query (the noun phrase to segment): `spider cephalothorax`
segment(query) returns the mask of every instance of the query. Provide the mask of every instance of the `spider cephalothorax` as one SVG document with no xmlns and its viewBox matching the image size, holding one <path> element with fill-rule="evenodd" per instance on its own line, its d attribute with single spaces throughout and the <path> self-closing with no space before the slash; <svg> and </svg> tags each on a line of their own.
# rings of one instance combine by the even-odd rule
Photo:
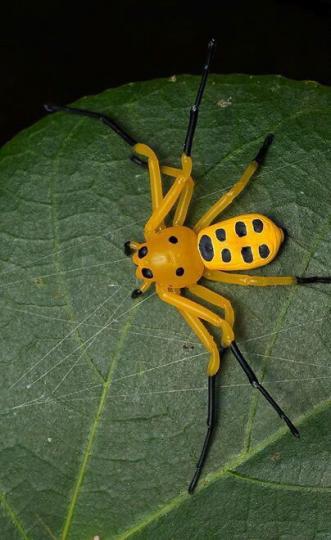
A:
<svg viewBox="0 0 331 540">
<path fill-rule="evenodd" d="M 201 278 L 204 270 L 204 266 L 197 248 L 197 236 L 193 230 L 184 226 L 175 226 L 166 228 L 149 237 L 145 243 L 137 245 L 134 242 L 129 244 L 135 247 L 132 259 L 134 264 L 137 265 L 136 276 L 139 280 L 147 280 L 151 282 L 156 282 L 162 286 L 176 289 L 186 287 L 194 284 Z"/>
<path fill-rule="evenodd" d="M 220 355 L 225 348 L 229 347 L 254 388 L 258 390 L 285 422 L 294 436 L 299 437 L 298 430 L 260 382 L 240 351 L 234 337 L 234 312 L 229 300 L 199 283 L 201 277 L 218 282 L 254 286 L 299 285 L 307 283 L 331 283 L 330 277 L 263 276 L 246 273 L 234 273 L 234 271 L 246 271 L 266 265 L 274 259 L 284 238 L 283 231 L 268 218 L 260 214 L 247 214 L 216 223 L 212 223 L 244 189 L 264 159 L 273 139 L 273 134 L 267 135 L 259 151 L 246 168 L 238 182 L 213 205 L 199 220 L 192 229 L 184 226 L 194 187 L 194 182 L 191 176 L 192 168 L 191 150 L 201 101 L 207 78 L 209 66 L 215 47 L 215 40 L 210 40 L 208 47 L 208 54 L 195 102 L 190 112 L 190 118 L 181 159 L 181 168 L 160 166 L 158 158 L 151 147 L 137 142 L 112 119 L 101 113 L 68 107 L 46 106 L 47 111 L 63 111 L 99 119 L 117 133 L 135 151 L 134 162 L 148 168 L 151 189 L 152 213 L 144 228 L 145 243 L 125 242 L 125 253 L 131 256 L 136 267 L 136 277 L 143 283 L 132 293 L 133 298 L 142 294 L 154 283 L 160 299 L 177 308 L 210 354 L 208 366 L 208 402 L 207 431 L 194 476 L 189 486 L 190 494 L 195 489 L 206 458 L 216 420 L 215 380 L 220 364 Z M 195 297 L 223 311 L 223 317 L 196 301 L 185 296 L 186 289 Z M 163 194 L 162 174 L 174 179 L 167 193 Z M 219 343 L 215 340 L 205 323 L 215 326 L 220 332 Z M 173 209 L 172 227 L 166 223 Z"/>
</svg>

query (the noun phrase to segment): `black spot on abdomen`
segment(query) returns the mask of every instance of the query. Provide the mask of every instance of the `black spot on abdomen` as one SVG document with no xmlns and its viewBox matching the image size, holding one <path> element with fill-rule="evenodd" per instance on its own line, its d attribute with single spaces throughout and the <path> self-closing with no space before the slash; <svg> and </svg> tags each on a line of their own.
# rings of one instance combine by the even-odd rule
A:
<svg viewBox="0 0 331 540">
<path fill-rule="evenodd" d="M 247 231 L 245 223 L 241 221 L 237 221 L 235 225 L 235 231 L 238 237 L 242 237 L 247 235 Z"/>
<path fill-rule="evenodd" d="M 214 251 L 211 239 L 208 235 L 204 235 L 200 238 L 199 245 L 199 250 L 203 259 L 207 261 L 211 261 L 213 259 L 214 255 Z"/>
<path fill-rule="evenodd" d="M 227 263 L 231 261 L 231 253 L 229 249 L 226 248 L 222 250 L 221 254 L 223 262 L 225 262 Z"/>
<path fill-rule="evenodd" d="M 226 233 L 224 229 L 222 228 L 220 228 L 216 230 L 216 236 L 219 241 L 225 241 L 226 239 Z"/>
<path fill-rule="evenodd" d="M 252 223 L 253 223 L 253 227 L 255 232 L 259 233 L 263 231 L 263 222 L 259 219 L 254 219 Z"/>
<path fill-rule="evenodd" d="M 246 263 L 250 263 L 253 261 L 253 257 L 252 250 L 250 246 L 246 246 L 241 249 L 242 258 Z"/>
<path fill-rule="evenodd" d="M 262 258 L 266 258 L 268 257 L 270 253 L 270 249 L 269 248 L 266 244 L 263 244 L 259 246 L 259 253 L 261 257 Z"/>
</svg>

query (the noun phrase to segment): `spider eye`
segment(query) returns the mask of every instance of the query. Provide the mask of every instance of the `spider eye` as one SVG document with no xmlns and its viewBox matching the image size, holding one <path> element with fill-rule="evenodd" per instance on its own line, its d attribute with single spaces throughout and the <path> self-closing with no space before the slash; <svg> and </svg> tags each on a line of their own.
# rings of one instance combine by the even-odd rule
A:
<svg viewBox="0 0 331 540">
<path fill-rule="evenodd" d="M 178 276 L 182 276 L 184 273 L 184 268 L 180 267 L 176 269 L 176 275 Z"/>
<path fill-rule="evenodd" d="M 145 257 L 147 255 L 148 251 L 147 246 L 144 246 L 140 248 L 138 252 L 138 257 L 141 258 Z"/>
<path fill-rule="evenodd" d="M 178 240 L 176 236 L 170 236 L 169 238 L 169 242 L 174 244 L 178 243 Z"/>
<path fill-rule="evenodd" d="M 151 270 L 147 268 L 143 268 L 142 271 L 142 275 L 146 278 L 151 279 L 153 278 L 153 274 Z"/>
</svg>

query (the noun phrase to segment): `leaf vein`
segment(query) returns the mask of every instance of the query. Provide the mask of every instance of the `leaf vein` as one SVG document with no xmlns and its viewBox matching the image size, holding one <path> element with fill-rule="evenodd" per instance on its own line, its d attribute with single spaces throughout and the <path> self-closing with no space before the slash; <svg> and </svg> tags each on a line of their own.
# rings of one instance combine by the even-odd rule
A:
<svg viewBox="0 0 331 540">
<path fill-rule="evenodd" d="M 259 479 L 259 478 L 249 476 L 229 469 L 227 473 L 242 481 L 248 482 L 260 485 L 264 487 L 271 488 L 287 490 L 292 491 L 299 491 L 319 493 L 331 493 L 331 486 L 327 486 L 323 487 L 310 485 L 290 484 L 285 483 Z"/>
<path fill-rule="evenodd" d="M 11 505 L 9 503 L 5 495 L 6 494 L 0 493 L 0 503 L 5 513 L 9 518 L 11 522 L 15 527 L 19 533 L 21 537 L 25 540 L 29 540 L 29 538 L 25 530 L 16 513 L 13 509 Z"/>
</svg>

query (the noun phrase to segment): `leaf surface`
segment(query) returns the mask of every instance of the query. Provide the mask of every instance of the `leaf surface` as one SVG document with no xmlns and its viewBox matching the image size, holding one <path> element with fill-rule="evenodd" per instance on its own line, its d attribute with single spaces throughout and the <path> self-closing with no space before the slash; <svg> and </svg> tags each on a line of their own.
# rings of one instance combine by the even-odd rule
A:
<svg viewBox="0 0 331 540">
<path fill-rule="evenodd" d="M 219 425 L 198 490 L 191 498 L 186 492 L 205 434 L 207 355 L 179 314 L 151 293 L 133 302 L 129 295 L 136 286 L 132 262 L 123 256 L 123 243 L 130 238 L 141 242 L 143 226 L 151 212 L 148 174 L 129 160 L 130 149 L 105 126 L 89 119 L 56 113 L 15 137 L 0 153 L 0 311 L 1 341 L 0 364 L 2 387 L 0 395 L 0 529 L 4 538 L 89 540 L 98 534 L 101 539 L 126 538 L 327 539 L 331 534 L 330 381 L 330 291 L 326 285 L 262 289 L 209 284 L 232 301 L 236 314 L 235 330 L 239 344 L 265 385 L 300 429 L 302 440 L 294 440 L 270 407 L 250 386 L 231 355 L 225 353 L 218 385 Z M 188 221 L 191 225 L 240 175 L 267 133 L 274 132 L 275 140 L 264 165 L 245 192 L 224 212 L 223 219 L 242 213 L 263 212 L 287 230 L 288 238 L 277 260 L 256 274 L 330 275 L 330 90 L 311 82 L 294 82 L 279 77 L 211 76 L 199 119 L 193 153 L 196 188 Z M 79 106 L 111 114 L 137 138 L 154 146 L 162 163 L 178 166 L 191 103 L 197 89 L 197 78 L 186 76 L 129 85 L 80 100 Z M 164 179 L 166 190 L 172 180 Z"/>
</svg>

